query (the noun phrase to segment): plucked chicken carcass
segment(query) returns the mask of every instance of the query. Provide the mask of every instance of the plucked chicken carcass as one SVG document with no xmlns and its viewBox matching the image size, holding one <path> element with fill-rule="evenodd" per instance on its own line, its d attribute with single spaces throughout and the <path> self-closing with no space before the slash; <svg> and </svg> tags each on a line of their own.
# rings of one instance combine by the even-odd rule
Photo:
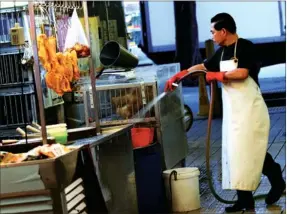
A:
<svg viewBox="0 0 287 214">
<path fill-rule="evenodd" d="M 38 36 L 37 39 L 38 53 L 39 59 L 42 65 L 48 73 L 49 70 L 50 72 L 51 66 L 48 59 L 48 53 L 46 49 L 45 42 L 47 40 L 47 36 L 44 34 L 42 34 Z"/>
<path fill-rule="evenodd" d="M 53 62 L 57 60 L 56 51 L 56 38 L 52 36 L 52 37 L 47 38 L 45 41 L 45 47 L 48 53 L 49 61 L 53 63 Z"/>
<path fill-rule="evenodd" d="M 41 64 L 46 71 L 46 75 L 45 77 L 47 86 L 55 91 L 58 95 L 62 96 L 66 92 L 71 92 L 72 90 L 70 84 L 72 81 L 76 81 L 80 78 L 80 74 L 78 66 L 78 59 L 76 51 L 72 50 L 69 52 L 61 53 L 63 52 L 56 52 L 56 38 L 52 36 L 48 38 L 45 34 L 41 34 L 37 37 L 38 53 Z"/>
<path fill-rule="evenodd" d="M 73 71 L 74 77 L 74 79 L 77 80 L 81 77 L 80 76 L 78 65 L 77 66 L 78 60 L 77 62 L 78 57 L 77 59 L 77 54 L 75 50 L 74 50 L 70 52 L 73 66 L 74 68 L 74 73 Z"/>
</svg>

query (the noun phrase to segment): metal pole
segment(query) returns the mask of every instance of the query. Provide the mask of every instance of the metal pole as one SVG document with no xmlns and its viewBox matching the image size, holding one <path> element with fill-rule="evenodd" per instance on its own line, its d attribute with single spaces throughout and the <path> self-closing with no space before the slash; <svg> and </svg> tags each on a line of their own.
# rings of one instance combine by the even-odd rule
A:
<svg viewBox="0 0 287 214">
<path fill-rule="evenodd" d="M 41 84 L 40 70 L 39 67 L 38 50 L 37 46 L 36 31 L 35 21 L 34 8 L 34 3 L 30 1 L 29 0 L 28 5 L 30 20 L 30 31 L 31 39 L 33 47 L 34 65 L 34 73 L 35 79 L 36 91 L 38 99 L 38 103 L 40 119 L 41 129 L 42 134 L 43 144 L 47 144 L 47 135 L 46 128 L 45 115 L 42 95 L 43 95 Z"/>
<path fill-rule="evenodd" d="M 92 91 L 92 95 L 93 99 L 90 101 L 93 101 L 94 105 L 94 109 L 95 113 L 94 119 L 95 121 L 97 134 L 101 132 L 99 119 L 98 114 L 97 98 L 96 89 L 96 80 L 94 70 L 94 65 L 92 57 L 89 58 L 90 75 Z M 91 44 L 89 26 L 88 12 L 87 5 L 87 1 L 85 0 L 83 2 L 83 8 L 85 25 L 86 33 L 87 38 L 90 49 L 91 49 Z M 92 51 L 89 52 L 92 53 Z"/>
</svg>

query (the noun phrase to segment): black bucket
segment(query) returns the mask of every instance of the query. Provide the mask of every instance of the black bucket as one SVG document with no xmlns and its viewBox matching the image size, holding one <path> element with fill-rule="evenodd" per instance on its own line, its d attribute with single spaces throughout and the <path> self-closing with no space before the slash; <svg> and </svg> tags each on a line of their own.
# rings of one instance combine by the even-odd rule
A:
<svg viewBox="0 0 287 214">
<path fill-rule="evenodd" d="M 111 66 L 115 67 L 130 68 L 135 68 L 138 64 L 139 61 L 137 57 L 132 54 L 126 49 L 116 42 L 114 41 L 109 41 L 109 42 L 105 44 L 101 51 L 100 56 L 100 61 L 105 67 L 109 67 Z"/>
</svg>

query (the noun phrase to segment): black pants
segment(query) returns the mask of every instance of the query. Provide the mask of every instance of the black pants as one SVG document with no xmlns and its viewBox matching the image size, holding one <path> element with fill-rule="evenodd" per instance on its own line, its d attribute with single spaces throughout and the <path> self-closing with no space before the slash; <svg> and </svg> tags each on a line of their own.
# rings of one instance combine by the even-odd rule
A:
<svg viewBox="0 0 287 214">
<path fill-rule="evenodd" d="M 278 169 L 277 165 L 278 165 L 271 156 L 267 151 L 266 156 L 264 161 L 262 173 L 266 176 L 267 176 L 269 180 L 276 176 L 273 180 L 276 180 L 276 177 L 278 177 L 278 170 L 276 171 L 274 170 Z M 245 191 L 237 190 L 238 200 L 239 203 L 246 205 L 254 204 L 254 201 L 252 191 Z M 280 175 L 281 177 L 281 174 Z"/>
</svg>

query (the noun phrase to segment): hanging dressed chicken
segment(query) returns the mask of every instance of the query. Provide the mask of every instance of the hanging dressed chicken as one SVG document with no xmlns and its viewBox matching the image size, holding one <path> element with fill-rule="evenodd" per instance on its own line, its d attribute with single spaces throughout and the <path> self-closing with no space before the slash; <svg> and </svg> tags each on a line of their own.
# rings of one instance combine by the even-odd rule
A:
<svg viewBox="0 0 287 214">
<path fill-rule="evenodd" d="M 72 50 L 71 52 L 56 52 L 56 39 L 54 36 L 48 37 L 44 34 L 40 34 L 37 38 L 38 51 L 39 59 L 43 67 L 47 71 L 45 76 L 47 87 L 53 89 L 60 97 L 66 92 L 70 92 L 72 91 L 70 83 L 79 79 L 80 75 L 78 65 L 78 60 L 76 51 Z"/>
<path fill-rule="evenodd" d="M 47 87 L 53 89 L 60 97 L 66 92 L 72 92 L 71 83 L 77 81 L 80 77 L 80 72 L 78 66 L 78 57 L 86 57 L 90 55 L 90 50 L 86 36 L 80 21 L 77 14 L 76 10 L 74 10 L 71 20 L 71 26 L 68 30 L 66 39 L 65 43 L 64 52 L 56 52 L 57 48 L 56 42 L 56 38 L 53 36 L 48 37 L 44 34 L 40 34 L 37 38 L 38 52 L 39 58 L 43 67 L 47 71 L 45 76 Z"/>
</svg>

